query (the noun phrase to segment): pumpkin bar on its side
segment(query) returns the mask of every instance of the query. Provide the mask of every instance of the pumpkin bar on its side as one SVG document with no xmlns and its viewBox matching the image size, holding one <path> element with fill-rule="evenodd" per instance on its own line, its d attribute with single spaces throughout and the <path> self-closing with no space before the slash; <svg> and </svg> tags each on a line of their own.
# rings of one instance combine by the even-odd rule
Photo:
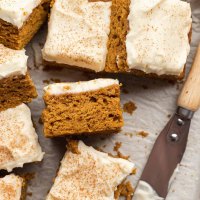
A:
<svg viewBox="0 0 200 200">
<path fill-rule="evenodd" d="M 42 118 L 44 123 L 44 133 L 46 137 L 53 137 L 66 135 L 95 134 L 106 134 L 112 132 L 118 132 L 123 125 L 122 111 L 120 105 L 120 88 L 118 80 L 108 79 L 97 79 L 95 80 L 72 83 L 56 83 L 45 87 L 44 101 L 47 106 L 43 112 Z"/>
</svg>

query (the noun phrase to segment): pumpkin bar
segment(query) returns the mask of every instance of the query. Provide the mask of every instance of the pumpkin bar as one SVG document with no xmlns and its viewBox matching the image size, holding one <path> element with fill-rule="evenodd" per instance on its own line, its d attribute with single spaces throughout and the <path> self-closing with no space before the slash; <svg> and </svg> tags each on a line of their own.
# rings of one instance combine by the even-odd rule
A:
<svg viewBox="0 0 200 200">
<path fill-rule="evenodd" d="M 21 167 L 26 163 L 38 162 L 42 160 L 44 155 L 38 142 L 38 137 L 33 126 L 30 109 L 23 103 L 15 108 L 11 108 L 4 111 L 0 112 L 0 164 L 0 170 L 6 170 L 10 173 L 14 168 Z"/>
<path fill-rule="evenodd" d="M 10 48 L 15 49 L 21 49 L 25 47 L 26 45 L 32 38 L 44 22 L 46 21 L 48 13 L 49 0 L 28 0 L 24 1 L 18 0 L 1 0 L 0 3 L 0 43 L 1 43 Z"/>
<path fill-rule="evenodd" d="M 60 66 L 85 69 L 97 72 L 120 73 L 131 73 L 135 75 L 171 79 L 180 79 L 184 77 L 185 65 L 190 49 L 189 41 L 191 37 L 190 33 L 192 21 L 190 4 L 180 0 L 114 0 L 110 1 L 94 0 L 55 0 L 51 13 L 48 29 L 48 34 L 46 42 L 42 52 L 44 60 L 47 66 Z"/>
<path fill-rule="evenodd" d="M 46 200 L 61 199 L 73 200 L 78 199 L 103 200 L 101 199 L 115 199 L 114 196 L 115 191 L 117 191 L 117 186 L 121 184 L 127 176 L 131 174 L 134 168 L 134 164 L 127 160 L 119 158 L 115 158 L 110 156 L 106 153 L 100 152 L 96 150 L 92 147 L 86 146 L 82 141 L 78 141 L 76 147 L 73 143 L 73 147 L 69 147 L 61 163 L 61 165 L 56 178 L 52 187 L 46 199 Z"/>
<path fill-rule="evenodd" d="M 49 85 L 44 88 L 44 100 L 46 107 L 43 113 L 42 117 L 44 124 L 44 133 L 46 137 L 51 137 L 67 135 L 93 134 L 102 133 L 118 132 L 123 125 L 122 112 L 120 105 L 120 88 L 118 80 L 108 79 L 97 79 L 89 81 L 72 83 L 57 83 Z"/>
<path fill-rule="evenodd" d="M 27 61 L 28 57 L 25 54 L 25 50 L 14 50 L 6 47 L 1 44 L 0 45 L 0 111 L 8 109 L 16 106 L 24 102 L 25 103 L 31 102 L 33 98 L 37 98 L 37 92 L 32 80 L 29 74 L 27 67 Z"/>
<path fill-rule="evenodd" d="M 26 192 L 27 184 L 25 179 L 19 176 L 12 174 L 11 174 L 1 178 L 0 179 L 0 199 L 3 200 L 25 200 L 26 198 Z"/>
</svg>

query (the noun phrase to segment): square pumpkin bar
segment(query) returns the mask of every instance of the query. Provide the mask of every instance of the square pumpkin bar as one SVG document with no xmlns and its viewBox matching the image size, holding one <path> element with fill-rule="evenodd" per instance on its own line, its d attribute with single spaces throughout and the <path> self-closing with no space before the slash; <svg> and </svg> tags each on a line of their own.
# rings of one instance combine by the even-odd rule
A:
<svg viewBox="0 0 200 200">
<path fill-rule="evenodd" d="M 133 172 L 134 168 L 134 164 L 128 160 L 117 158 L 112 157 L 105 153 L 96 150 L 92 147 L 87 146 L 81 141 L 77 142 L 73 142 L 71 146 L 68 145 L 67 151 L 62 161 L 61 160 L 61 165 L 56 178 L 52 187 L 46 199 L 47 200 L 64 199 L 68 200 L 83 199 L 95 200 L 110 199 L 119 199 L 114 197 L 117 192 L 118 187 L 124 180 L 125 178 Z"/>
</svg>

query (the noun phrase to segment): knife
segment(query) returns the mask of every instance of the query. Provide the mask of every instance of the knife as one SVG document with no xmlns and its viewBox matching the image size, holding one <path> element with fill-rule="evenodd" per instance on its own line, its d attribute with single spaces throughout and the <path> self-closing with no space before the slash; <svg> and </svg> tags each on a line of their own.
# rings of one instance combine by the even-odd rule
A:
<svg viewBox="0 0 200 200">
<path fill-rule="evenodd" d="M 186 148 L 188 136 L 191 120 L 193 116 L 195 111 L 197 111 L 200 106 L 200 44 L 199 44 L 195 58 L 189 74 L 185 83 L 182 90 L 177 102 L 177 109 L 175 113 L 166 126 L 162 131 L 158 137 L 154 145 L 140 179 L 137 186 L 133 199 L 136 200 L 150 199 L 155 200 L 165 199 L 167 195 L 168 191 L 169 182 L 177 166 L 181 161 Z"/>
</svg>

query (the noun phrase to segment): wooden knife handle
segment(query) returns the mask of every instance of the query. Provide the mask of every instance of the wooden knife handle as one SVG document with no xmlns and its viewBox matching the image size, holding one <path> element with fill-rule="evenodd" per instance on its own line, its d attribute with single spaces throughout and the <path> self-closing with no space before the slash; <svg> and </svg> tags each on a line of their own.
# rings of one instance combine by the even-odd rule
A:
<svg viewBox="0 0 200 200">
<path fill-rule="evenodd" d="M 192 111 L 197 111 L 200 106 L 200 44 L 199 44 L 196 55 L 195 59 L 191 68 L 190 72 L 184 85 L 180 95 L 177 102 L 178 106 L 179 106 Z"/>
</svg>

